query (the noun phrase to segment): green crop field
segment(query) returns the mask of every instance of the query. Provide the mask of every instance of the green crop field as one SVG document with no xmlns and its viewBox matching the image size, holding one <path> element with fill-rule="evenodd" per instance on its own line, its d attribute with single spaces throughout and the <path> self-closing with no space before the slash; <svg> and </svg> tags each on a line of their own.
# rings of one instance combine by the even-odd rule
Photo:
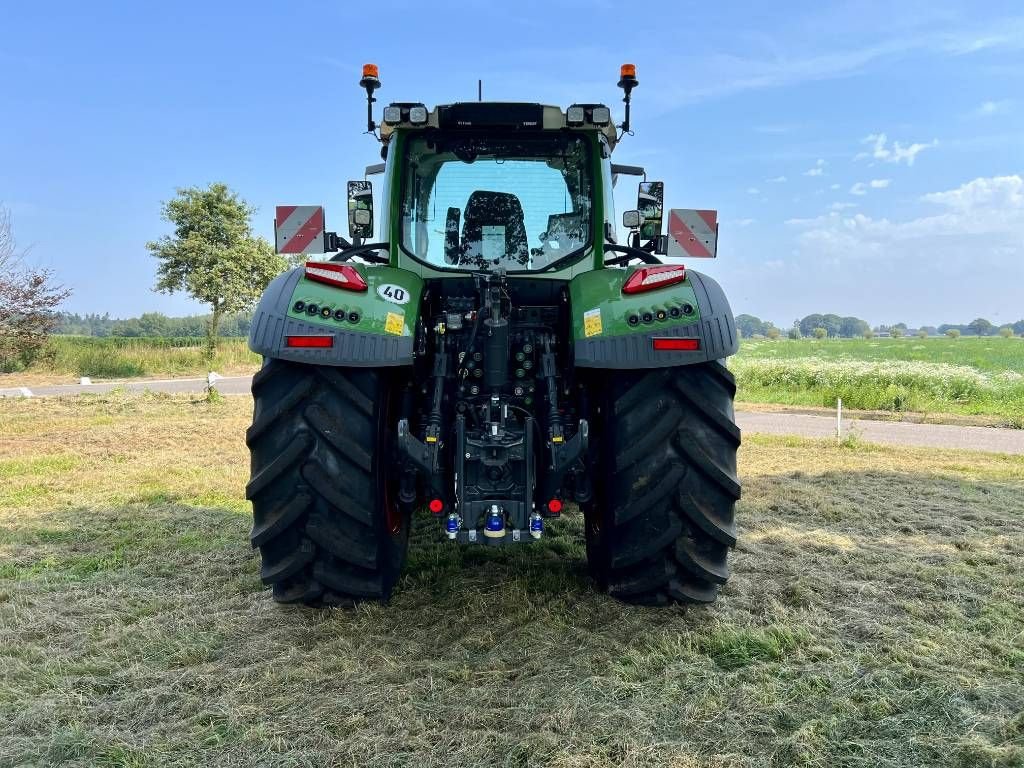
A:
<svg viewBox="0 0 1024 768">
<path fill-rule="evenodd" d="M 54 336 L 48 340 L 45 354 L 26 371 L 16 371 L 0 376 L 0 381 L 29 382 L 43 378 L 63 377 L 67 379 L 87 376 L 99 379 L 121 379 L 133 377 L 203 375 L 212 369 L 220 373 L 251 373 L 259 367 L 259 357 L 249 351 L 244 338 L 220 339 L 213 360 L 206 359 L 204 339 L 194 337 L 168 338 Z"/>
<path fill-rule="evenodd" d="M 951 339 L 946 338 L 853 340 L 742 340 L 740 353 L 729 362 L 737 377 L 741 402 L 834 407 L 839 397 L 847 408 L 883 411 L 982 415 L 1009 426 L 1024 427 L 1024 338 L 987 337 Z"/>
<path fill-rule="evenodd" d="M 587 579 L 580 517 L 571 509 L 540 543 L 507 550 L 457 547 L 442 540 L 435 520 L 419 516 L 405 573 L 391 605 L 317 611 L 277 606 L 259 585 L 257 559 L 248 544 L 249 508 L 242 494 L 249 470 L 243 435 L 252 411 L 249 398 L 227 398 L 219 402 L 148 394 L 0 401 L 0 766 L 371 766 L 740 767 L 782 766 L 1010 768 L 1024 763 L 1024 457 L 746 437 L 739 457 L 744 494 L 736 513 L 740 540 L 720 602 L 705 608 L 650 609 L 625 606 L 594 591 Z"/>
</svg>

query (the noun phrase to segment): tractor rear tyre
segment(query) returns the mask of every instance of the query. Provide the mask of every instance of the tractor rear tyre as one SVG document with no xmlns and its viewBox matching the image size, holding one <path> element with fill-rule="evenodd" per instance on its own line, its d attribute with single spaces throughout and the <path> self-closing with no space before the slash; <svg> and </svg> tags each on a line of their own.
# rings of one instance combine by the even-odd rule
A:
<svg viewBox="0 0 1024 768">
<path fill-rule="evenodd" d="M 365 600 L 387 601 L 400 574 L 408 545 L 409 517 L 393 506 L 398 493 L 388 480 L 391 438 L 388 427 L 397 386 L 388 371 L 303 365 L 271 358 L 253 379 L 254 417 L 246 438 L 251 454 L 251 478 L 245 493 L 253 505 L 254 523 L 250 542 L 262 555 L 261 578 L 278 602 L 317 606 L 348 605 Z"/>
<path fill-rule="evenodd" d="M 588 563 L 593 577 L 610 595 L 632 604 L 712 603 L 729 575 L 726 556 L 736 542 L 734 507 L 741 494 L 735 463 L 741 435 L 734 418 L 735 379 L 721 361 L 648 371 L 605 372 L 595 475 L 599 479 L 593 502 L 585 509 Z"/>
</svg>

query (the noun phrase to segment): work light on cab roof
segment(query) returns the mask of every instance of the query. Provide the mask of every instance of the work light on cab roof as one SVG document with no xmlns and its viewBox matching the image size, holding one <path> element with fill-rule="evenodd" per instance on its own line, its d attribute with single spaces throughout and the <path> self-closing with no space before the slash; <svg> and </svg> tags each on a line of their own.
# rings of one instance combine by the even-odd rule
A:
<svg viewBox="0 0 1024 768">
<path fill-rule="evenodd" d="M 737 540 L 733 509 L 740 490 L 736 468 L 739 434 L 733 415 L 734 380 L 722 361 L 737 350 L 737 334 L 728 301 L 716 280 L 691 268 L 693 259 L 717 256 L 718 215 L 711 209 L 664 209 L 664 183 L 648 178 L 644 168 L 611 161 L 618 142 L 631 133 L 630 112 L 638 68 L 630 62 L 618 72 L 624 110 L 617 125 L 610 106 L 582 92 L 569 105 L 484 101 L 479 82 L 475 99 L 431 106 L 419 101 L 392 101 L 374 116 L 381 75 L 376 64 L 364 64 L 359 82 L 367 98 L 367 130 L 379 143 L 383 161 L 370 164 L 344 188 L 348 238 L 328 230 L 324 205 L 281 205 L 275 211 L 276 250 L 306 261 L 269 285 L 253 317 L 249 345 L 265 362 L 254 380 L 254 422 L 246 437 L 252 456 L 253 545 L 262 551 L 261 577 L 279 601 L 321 606 L 388 599 L 400 578 L 414 512 L 449 545 L 518 546 L 583 529 L 594 583 L 618 599 L 649 605 L 713 601 L 729 574 L 726 555 Z M 636 207 L 615 218 L 613 186 L 627 176 L 638 177 Z M 550 531 L 546 520 L 582 513 L 584 524 Z"/>
</svg>

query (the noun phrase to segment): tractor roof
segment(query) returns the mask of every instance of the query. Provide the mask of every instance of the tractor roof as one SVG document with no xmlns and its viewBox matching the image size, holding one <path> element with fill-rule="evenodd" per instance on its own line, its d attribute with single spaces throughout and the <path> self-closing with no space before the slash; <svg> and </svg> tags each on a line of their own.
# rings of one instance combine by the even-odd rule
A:
<svg viewBox="0 0 1024 768">
<path fill-rule="evenodd" d="M 387 143 L 396 129 L 493 130 L 589 130 L 603 133 L 611 149 L 615 146 L 617 135 L 608 107 L 601 104 L 574 104 L 564 111 L 560 107 L 534 103 L 477 101 L 440 105 L 429 111 L 422 103 L 392 103 L 385 108 L 383 121 L 380 126 L 382 142 Z"/>
</svg>

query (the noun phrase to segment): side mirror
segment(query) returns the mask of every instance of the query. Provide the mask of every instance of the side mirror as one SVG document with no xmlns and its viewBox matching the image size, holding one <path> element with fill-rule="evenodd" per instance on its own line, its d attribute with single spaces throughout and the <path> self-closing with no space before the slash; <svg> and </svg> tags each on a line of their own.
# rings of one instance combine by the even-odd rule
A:
<svg viewBox="0 0 1024 768">
<path fill-rule="evenodd" d="M 368 181 L 349 181 L 347 185 L 348 203 L 349 235 L 352 240 L 372 238 L 373 233 L 373 209 L 372 184 Z"/>
<path fill-rule="evenodd" d="M 639 210 L 628 210 L 623 213 L 622 219 L 624 228 L 631 230 L 635 230 L 640 228 L 643 222 L 643 217 Z"/>
<path fill-rule="evenodd" d="M 645 182 L 639 183 L 638 194 L 638 208 L 642 218 L 642 224 L 640 234 L 642 240 L 651 240 L 661 235 L 664 206 L 664 183 L 659 181 Z"/>
</svg>

